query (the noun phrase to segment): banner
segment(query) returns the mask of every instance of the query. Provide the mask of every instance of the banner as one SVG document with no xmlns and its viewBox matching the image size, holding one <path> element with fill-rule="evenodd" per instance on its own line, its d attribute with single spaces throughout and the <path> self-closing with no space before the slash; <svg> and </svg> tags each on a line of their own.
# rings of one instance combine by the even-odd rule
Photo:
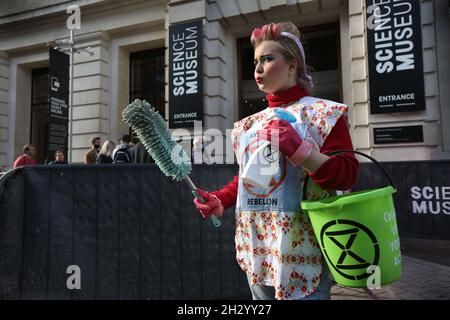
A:
<svg viewBox="0 0 450 320">
<path fill-rule="evenodd" d="M 203 42 L 202 19 L 192 22 L 176 24 L 169 27 L 169 125 L 171 128 L 190 127 L 194 127 L 194 121 L 201 121 L 203 118 L 203 60 L 202 40 Z"/>
<path fill-rule="evenodd" d="M 425 110 L 421 27 L 420 6 L 420 0 L 407 0 L 403 1 L 397 0 L 366 0 L 367 34 L 371 114 Z"/>
<path fill-rule="evenodd" d="M 54 160 L 55 151 L 62 150 L 67 158 L 68 133 L 68 111 L 69 89 L 69 71 L 70 63 L 68 55 L 57 50 L 50 48 L 49 55 L 49 101 L 48 124 L 47 158 L 48 162 Z"/>
</svg>

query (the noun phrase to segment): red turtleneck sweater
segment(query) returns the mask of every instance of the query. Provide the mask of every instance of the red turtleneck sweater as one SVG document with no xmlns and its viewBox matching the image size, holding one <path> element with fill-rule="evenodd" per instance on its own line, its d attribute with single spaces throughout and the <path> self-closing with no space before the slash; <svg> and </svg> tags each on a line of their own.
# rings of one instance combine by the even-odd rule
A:
<svg viewBox="0 0 450 320">
<path fill-rule="evenodd" d="M 310 175 L 314 182 L 325 189 L 338 190 L 346 190 L 351 188 L 356 181 L 359 169 L 359 163 L 353 153 L 332 156 L 315 172 Z M 341 116 L 324 142 L 320 152 L 324 154 L 333 151 L 347 149 L 353 150 L 353 147 L 345 119 Z M 308 94 L 304 89 L 297 85 L 283 92 L 267 95 L 266 98 L 271 108 L 280 106 L 293 101 L 297 101 Z M 224 208 L 233 207 L 236 203 L 239 178 L 237 174 L 232 181 L 220 190 L 211 193 L 220 198 Z"/>
</svg>

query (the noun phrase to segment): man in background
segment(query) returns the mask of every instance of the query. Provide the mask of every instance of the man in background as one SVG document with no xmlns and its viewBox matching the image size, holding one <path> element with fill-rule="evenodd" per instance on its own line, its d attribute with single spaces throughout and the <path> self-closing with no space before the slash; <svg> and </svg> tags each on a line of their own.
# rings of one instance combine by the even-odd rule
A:
<svg viewBox="0 0 450 320">
<path fill-rule="evenodd" d="M 66 160 L 65 162 L 65 157 L 63 151 L 59 150 L 58 149 L 55 153 L 55 160 L 50 162 L 49 161 L 49 165 L 58 164 L 68 164 Z"/>
<path fill-rule="evenodd" d="M 124 134 L 121 138 L 119 144 L 115 149 L 112 156 L 114 165 L 115 164 L 128 163 L 132 163 L 134 158 L 134 150 L 132 149 L 130 144 L 131 140 L 129 135 L 128 134 Z"/>
<path fill-rule="evenodd" d="M 87 164 L 95 164 L 96 162 L 97 156 L 99 152 L 101 145 L 101 138 L 99 137 L 93 137 L 91 140 L 91 148 L 85 155 L 85 159 L 84 163 Z"/>
<path fill-rule="evenodd" d="M 36 165 L 38 163 L 35 159 L 36 153 L 36 149 L 34 145 L 31 144 L 23 146 L 23 150 L 24 154 L 20 156 L 14 161 L 13 168 L 16 168 L 20 166 L 32 165 Z"/>
</svg>

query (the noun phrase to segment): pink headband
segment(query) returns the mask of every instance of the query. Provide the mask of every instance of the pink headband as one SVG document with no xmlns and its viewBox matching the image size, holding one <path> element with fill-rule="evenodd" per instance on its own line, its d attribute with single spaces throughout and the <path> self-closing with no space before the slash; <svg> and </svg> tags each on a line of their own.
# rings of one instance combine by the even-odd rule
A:
<svg viewBox="0 0 450 320">
<path fill-rule="evenodd" d="M 301 53 L 304 63 L 305 68 L 306 69 L 306 58 L 303 47 L 299 38 L 293 34 L 288 32 L 281 32 L 280 35 L 288 38 L 294 41 L 299 49 Z M 314 88 L 313 87 L 313 83 L 311 75 L 305 69 L 299 77 L 306 82 L 310 89 Z"/>
<path fill-rule="evenodd" d="M 303 60 L 305 61 L 305 56 L 303 47 L 298 37 L 297 37 L 291 33 L 282 31 L 280 35 L 283 36 L 284 36 L 294 41 L 297 45 L 302 55 Z"/>
</svg>

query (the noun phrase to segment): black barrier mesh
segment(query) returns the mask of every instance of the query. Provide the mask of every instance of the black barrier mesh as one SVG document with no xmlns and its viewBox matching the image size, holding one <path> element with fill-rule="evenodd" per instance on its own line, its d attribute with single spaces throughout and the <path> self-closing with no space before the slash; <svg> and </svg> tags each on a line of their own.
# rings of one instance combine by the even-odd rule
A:
<svg viewBox="0 0 450 320">
<path fill-rule="evenodd" d="M 228 209 L 224 215 L 222 228 L 216 229 L 210 220 L 202 220 L 192 203 L 193 197 L 185 182 L 175 182 L 162 175 L 155 165 L 82 165 L 56 166 L 19 167 L 11 176 L 0 179 L 0 299 L 209 299 L 250 297 L 247 280 L 235 261 L 234 234 L 234 208 Z M 392 162 L 383 164 L 392 177 L 398 191 L 394 196 L 400 235 L 404 237 L 450 239 L 450 215 L 443 212 L 442 207 L 439 213 L 412 213 L 411 186 L 445 187 L 450 175 L 450 161 L 430 161 L 426 162 Z M 215 190 L 229 182 L 239 169 L 233 165 L 196 165 L 190 178 L 204 190 Z M 388 181 L 373 163 L 362 163 L 355 191 L 386 186 Z M 78 265 L 81 270 L 81 290 L 68 290 L 66 282 L 69 276 L 66 272 L 69 265 Z M 439 201 L 450 201 L 441 198 L 432 200 L 435 207 Z"/>
<path fill-rule="evenodd" d="M 201 219 L 192 202 L 193 197 L 185 182 L 175 182 L 162 175 L 155 165 L 72 165 L 68 166 L 38 166 L 21 168 L 4 183 L 0 206 L 0 299 L 204 299 L 249 297 L 249 290 L 245 276 L 235 261 L 233 208 L 225 211 L 222 228 L 216 229 L 211 221 Z M 206 166 L 195 166 L 191 178 L 196 184 L 207 190 L 217 189 L 230 181 L 237 172 L 237 166 Z M 66 283 L 69 276 L 66 272 L 69 265 L 78 265 L 81 270 L 81 290 L 68 290 Z"/>
<path fill-rule="evenodd" d="M 400 236 L 406 238 L 416 238 L 450 240 L 450 161 L 422 161 L 400 162 L 384 162 L 382 164 L 393 179 L 397 192 L 393 194 L 394 203 L 397 215 L 397 222 Z M 361 190 L 377 188 L 387 186 L 389 182 L 380 169 L 373 163 L 361 163 L 358 180 L 353 190 Z M 421 193 L 418 199 L 413 199 L 411 189 L 416 186 Z M 423 191 L 428 189 L 426 193 Z"/>
</svg>

